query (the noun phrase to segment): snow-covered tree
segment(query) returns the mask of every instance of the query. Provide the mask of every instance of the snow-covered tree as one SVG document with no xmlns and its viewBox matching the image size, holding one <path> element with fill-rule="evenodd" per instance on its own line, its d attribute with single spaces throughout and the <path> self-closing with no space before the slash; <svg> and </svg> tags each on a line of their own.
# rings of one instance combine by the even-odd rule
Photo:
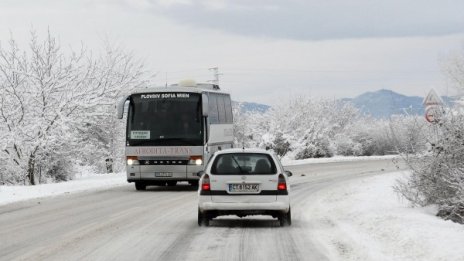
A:
<svg viewBox="0 0 464 261">
<path fill-rule="evenodd" d="M 426 124 L 427 133 L 426 137 L 428 148 L 426 153 L 408 150 L 405 151 L 412 153 L 405 156 L 407 162 L 411 168 L 412 172 L 408 179 L 399 181 L 396 186 L 396 190 L 415 205 L 423 206 L 432 204 L 436 204 L 439 209 L 438 216 L 464 224 L 464 111 L 463 107 L 464 103 L 458 103 L 453 107 L 443 109 L 444 113 L 436 124 Z M 453 86 L 462 93 L 464 92 L 464 50 L 455 53 L 449 57 L 444 66 L 445 72 Z M 408 139 L 404 140 L 404 144 L 415 144 L 417 138 L 417 125 L 410 125 L 408 129 Z"/>
<path fill-rule="evenodd" d="M 273 148 L 275 152 L 281 156 L 289 155 L 290 157 L 299 159 L 313 157 L 329 157 L 333 155 L 332 145 L 333 139 L 336 134 L 341 132 L 353 121 L 358 117 L 358 111 L 352 106 L 338 101 L 328 100 L 316 100 L 304 97 L 301 97 L 285 101 L 264 113 L 256 112 L 251 112 L 239 113 L 241 109 L 236 109 L 235 122 L 236 135 L 238 146 L 252 146 Z"/>
<path fill-rule="evenodd" d="M 23 183 L 36 184 L 37 178 L 51 178 L 57 180 L 69 179 L 72 163 L 91 158 L 111 157 L 111 147 L 114 142 L 115 123 L 113 119 L 115 99 L 122 93 L 141 84 L 142 66 L 131 57 L 118 49 L 108 49 L 105 55 L 95 58 L 83 48 L 64 52 L 55 38 L 49 32 L 42 41 L 33 31 L 28 48 L 22 50 L 12 38 L 6 46 L 0 46 L 0 137 L 3 141 L 0 153 L 0 159 L 3 163 L 0 171 L 4 174 L 4 180 L 11 183 Z"/>
</svg>

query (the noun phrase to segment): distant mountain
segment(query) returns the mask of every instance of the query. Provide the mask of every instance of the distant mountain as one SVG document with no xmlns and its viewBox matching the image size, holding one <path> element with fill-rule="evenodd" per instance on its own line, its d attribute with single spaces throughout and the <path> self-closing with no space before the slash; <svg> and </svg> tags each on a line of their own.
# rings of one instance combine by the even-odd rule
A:
<svg viewBox="0 0 464 261">
<path fill-rule="evenodd" d="M 263 113 L 269 110 L 270 108 L 270 106 L 263 104 L 256 103 L 250 102 L 239 102 L 233 101 L 233 105 L 236 106 L 240 106 L 242 112 L 259 112 Z"/>
<path fill-rule="evenodd" d="M 382 89 L 374 92 L 367 92 L 354 98 L 347 98 L 341 99 L 341 101 L 350 102 L 365 115 L 369 115 L 375 118 L 388 118 L 393 115 L 424 115 L 423 97 L 415 96 L 408 96 L 400 94 L 390 90 Z M 272 107 L 268 105 L 250 102 L 239 102 L 233 101 L 233 106 L 240 106 L 242 112 L 266 112 Z M 445 104 L 450 105 L 453 103 L 453 98 L 444 96 L 441 97 Z"/>
<path fill-rule="evenodd" d="M 377 118 L 388 118 L 392 115 L 402 115 L 406 114 L 413 115 L 420 115 L 424 114 L 424 108 L 422 103 L 424 98 L 417 96 L 407 96 L 388 90 L 383 89 L 375 92 L 367 92 L 354 98 L 346 98 L 341 100 L 350 102 L 364 114 Z M 443 96 L 442 99 L 447 104 L 452 104 L 452 98 Z"/>
</svg>

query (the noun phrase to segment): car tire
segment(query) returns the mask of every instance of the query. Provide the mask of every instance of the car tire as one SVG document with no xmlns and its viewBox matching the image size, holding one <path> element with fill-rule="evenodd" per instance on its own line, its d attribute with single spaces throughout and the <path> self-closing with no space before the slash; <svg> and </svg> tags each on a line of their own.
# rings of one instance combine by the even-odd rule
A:
<svg viewBox="0 0 464 261">
<path fill-rule="evenodd" d="M 292 223 L 291 213 L 291 209 L 289 209 L 288 213 L 286 215 L 286 222 L 289 227 Z"/>
<path fill-rule="evenodd" d="M 290 226 L 292 222 L 291 219 L 291 209 L 288 209 L 290 210 L 286 213 L 280 213 L 279 217 L 278 217 L 280 225 L 281 226 Z"/>
<path fill-rule="evenodd" d="M 136 190 L 141 191 L 146 190 L 146 184 L 144 184 L 140 182 L 135 182 L 135 186 Z"/>
<path fill-rule="evenodd" d="M 178 181 L 167 181 L 167 186 L 176 186 L 177 182 Z"/>
<path fill-rule="evenodd" d="M 201 226 L 209 226 L 209 221 L 206 211 L 205 213 L 201 213 L 199 209 L 198 212 L 198 225 Z"/>
<path fill-rule="evenodd" d="M 198 226 L 202 226 L 203 223 L 202 219 L 202 215 L 199 209 L 198 211 Z"/>
</svg>

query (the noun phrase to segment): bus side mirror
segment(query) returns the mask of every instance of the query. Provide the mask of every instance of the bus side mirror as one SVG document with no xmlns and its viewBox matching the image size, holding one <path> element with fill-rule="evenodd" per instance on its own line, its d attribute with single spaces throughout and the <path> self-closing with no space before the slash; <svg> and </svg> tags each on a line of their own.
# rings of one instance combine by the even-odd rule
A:
<svg viewBox="0 0 464 261">
<path fill-rule="evenodd" d="M 118 119 L 122 119 L 123 117 L 125 104 L 129 97 L 130 96 L 126 96 L 124 97 L 118 102 L 117 107 L 117 115 Z"/>
<path fill-rule="evenodd" d="M 209 107 L 209 100 L 207 94 L 203 93 L 202 96 L 202 111 L 203 117 L 208 117 Z"/>
</svg>

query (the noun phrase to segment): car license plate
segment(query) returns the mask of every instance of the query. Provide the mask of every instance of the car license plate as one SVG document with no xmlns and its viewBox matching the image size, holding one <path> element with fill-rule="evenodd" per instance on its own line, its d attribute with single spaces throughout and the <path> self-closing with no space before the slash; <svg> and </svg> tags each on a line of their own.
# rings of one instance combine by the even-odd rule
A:
<svg viewBox="0 0 464 261">
<path fill-rule="evenodd" d="M 172 173 L 170 172 L 155 172 L 155 177 L 172 177 Z"/>
<path fill-rule="evenodd" d="M 229 192 L 258 192 L 259 190 L 259 184 L 229 184 Z"/>
</svg>

